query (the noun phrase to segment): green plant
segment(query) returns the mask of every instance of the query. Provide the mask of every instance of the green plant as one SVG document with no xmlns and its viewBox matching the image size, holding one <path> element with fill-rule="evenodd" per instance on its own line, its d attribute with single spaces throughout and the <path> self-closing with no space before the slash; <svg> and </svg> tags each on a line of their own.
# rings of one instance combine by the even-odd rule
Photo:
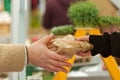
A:
<svg viewBox="0 0 120 80">
<path fill-rule="evenodd" d="M 52 28 L 51 31 L 54 35 L 61 35 L 74 34 L 75 30 L 73 26 L 71 25 L 65 25 L 61 26 L 57 26 Z"/>
<path fill-rule="evenodd" d="M 68 15 L 71 20 L 74 24 L 75 26 L 82 27 L 86 27 L 91 26 L 89 27 L 94 27 L 96 23 L 97 18 L 98 20 L 99 11 L 96 6 L 97 5 L 92 4 L 94 3 L 86 2 L 79 2 L 75 3 L 71 4 L 71 5 L 68 10 Z"/>
<path fill-rule="evenodd" d="M 36 69 L 38 68 L 32 65 L 28 65 L 26 68 L 26 76 L 32 76 L 33 72 L 39 72 L 41 70 L 38 69 Z"/>
<path fill-rule="evenodd" d="M 107 27 L 112 26 L 116 26 L 120 25 L 120 17 L 114 16 L 100 16 L 97 21 L 97 25 L 100 26 L 104 26 L 102 27 L 106 26 Z"/>
</svg>

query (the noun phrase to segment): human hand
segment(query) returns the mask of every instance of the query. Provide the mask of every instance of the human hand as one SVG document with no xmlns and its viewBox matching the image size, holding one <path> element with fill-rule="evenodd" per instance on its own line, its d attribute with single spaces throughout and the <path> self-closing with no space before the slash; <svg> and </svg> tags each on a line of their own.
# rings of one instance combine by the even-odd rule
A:
<svg viewBox="0 0 120 80">
<path fill-rule="evenodd" d="M 53 40 L 53 35 L 48 35 L 50 36 L 47 36 L 43 38 L 42 38 L 39 40 L 35 42 L 31 45 L 28 47 L 28 55 L 29 63 L 34 65 L 37 66 L 41 67 L 48 71 L 52 72 L 56 72 L 60 71 L 67 72 L 67 70 L 63 68 L 63 66 L 70 67 L 71 67 L 71 64 L 64 61 L 68 60 L 69 59 L 64 56 L 58 54 L 57 52 L 49 50 L 47 46 L 47 45 L 52 38 Z"/>
<path fill-rule="evenodd" d="M 86 57 L 87 56 L 91 56 L 91 51 L 86 51 L 88 52 L 80 52 L 76 54 L 79 56 Z M 79 41 L 85 41 L 89 42 L 89 36 L 83 36 L 77 39 Z"/>
<path fill-rule="evenodd" d="M 79 41 L 85 41 L 89 42 L 89 36 L 82 36 L 76 39 Z"/>
</svg>

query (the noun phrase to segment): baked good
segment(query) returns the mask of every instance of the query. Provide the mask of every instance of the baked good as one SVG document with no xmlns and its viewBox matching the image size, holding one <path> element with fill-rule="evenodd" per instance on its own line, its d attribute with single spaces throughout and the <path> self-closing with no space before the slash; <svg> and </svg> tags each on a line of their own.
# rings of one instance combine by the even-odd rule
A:
<svg viewBox="0 0 120 80">
<path fill-rule="evenodd" d="M 72 35 L 66 35 L 66 36 L 58 38 L 58 37 L 52 40 L 51 41 L 48 45 L 48 48 L 54 51 L 57 51 L 58 53 L 59 54 L 67 57 L 70 58 L 76 53 L 81 52 L 85 52 L 89 50 L 93 49 L 93 45 L 92 45 L 86 41 L 78 41 L 74 39 L 76 38 Z"/>
</svg>

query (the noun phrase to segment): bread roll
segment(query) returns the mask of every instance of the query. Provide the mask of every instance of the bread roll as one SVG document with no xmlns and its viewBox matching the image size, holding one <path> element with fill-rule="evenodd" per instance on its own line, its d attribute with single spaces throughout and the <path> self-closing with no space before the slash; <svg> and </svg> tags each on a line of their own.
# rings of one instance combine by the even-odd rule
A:
<svg viewBox="0 0 120 80">
<path fill-rule="evenodd" d="M 89 50 L 93 49 L 93 45 L 92 45 L 86 41 L 79 41 L 75 40 L 75 37 L 71 35 L 68 35 L 61 38 L 60 36 L 60 38 L 56 38 L 51 41 L 48 45 L 48 48 L 54 51 L 57 51 L 59 53 L 57 54 L 63 55 L 69 58 L 70 58 L 76 53 L 81 52 L 85 52 Z"/>
</svg>

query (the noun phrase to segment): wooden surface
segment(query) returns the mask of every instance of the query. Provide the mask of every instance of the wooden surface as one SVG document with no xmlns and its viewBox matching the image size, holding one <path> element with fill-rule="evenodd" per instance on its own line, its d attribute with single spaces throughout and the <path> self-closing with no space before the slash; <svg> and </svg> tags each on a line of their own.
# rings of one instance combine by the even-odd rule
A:
<svg viewBox="0 0 120 80">
<path fill-rule="evenodd" d="M 111 2 L 110 0 L 87 0 L 90 1 L 96 4 L 96 5 L 100 11 L 100 15 L 105 16 L 114 16 L 118 15 L 118 12 L 116 8 Z"/>
</svg>

